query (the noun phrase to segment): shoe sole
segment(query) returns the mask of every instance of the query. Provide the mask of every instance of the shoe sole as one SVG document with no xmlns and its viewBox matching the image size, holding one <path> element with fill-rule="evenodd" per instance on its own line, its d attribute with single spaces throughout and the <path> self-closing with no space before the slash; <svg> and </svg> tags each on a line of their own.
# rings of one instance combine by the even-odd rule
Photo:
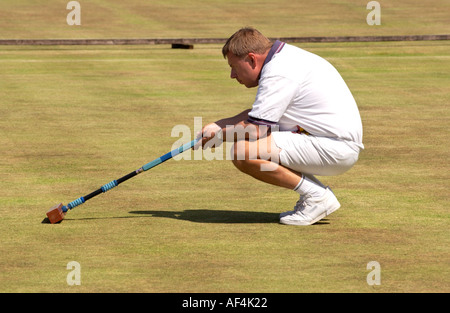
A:
<svg viewBox="0 0 450 313">
<path fill-rule="evenodd" d="M 291 211 L 287 211 L 279 214 L 279 217 L 280 219 L 286 216 L 293 214 L 295 211 L 293 210 Z"/>
<path fill-rule="evenodd" d="M 280 223 L 285 225 L 302 226 L 308 226 L 316 223 L 322 219 L 336 211 L 340 208 L 340 204 L 339 204 L 335 207 L 330 209 L 325 212 L 324 212 L 318 216 L 310 222 L 306 222 L 286 221 L 282 221 L 280 218 Z"/>
<path fill-rule="evenodd" d="M 311 225 L 319 221 L 329 215 L 336 211 L 340 208 L 340 205 L 337 206 L 337 207 L 330 209 L 323 213 L 313 220 L 312 221 L 309 225 Z"/>
</svg>

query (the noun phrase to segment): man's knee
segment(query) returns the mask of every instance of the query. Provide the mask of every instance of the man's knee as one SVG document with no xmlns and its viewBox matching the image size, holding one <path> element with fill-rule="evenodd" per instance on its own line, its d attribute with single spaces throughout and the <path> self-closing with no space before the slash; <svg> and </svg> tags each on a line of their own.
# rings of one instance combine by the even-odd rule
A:
<svg viewBox="0 0 450 313">
<path fill-rule="evenodd" d="M 271 141 L 267 138 L 263 138 L 262 140 L 255 141 L 241 140 L 236 142 L 232 147 L 232 161 L 235 166 L 240 170 L 244 172 L 251 166 L 257 164 L 261 164 L 257 160 L 262 160 L 271 161 L 271 167 L 267 168 L 260 169 L 264 171 L 273 170 L 278 165 L 279 157 L 278 155 L 280 150 L 276 147 L 274 148 Z"/>
</svg>

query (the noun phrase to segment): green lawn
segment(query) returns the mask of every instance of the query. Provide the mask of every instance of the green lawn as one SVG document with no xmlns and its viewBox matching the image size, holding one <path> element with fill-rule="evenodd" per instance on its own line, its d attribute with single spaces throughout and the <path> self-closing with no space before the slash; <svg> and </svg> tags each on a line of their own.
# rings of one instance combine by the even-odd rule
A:
<svg viewBox="0 0 450 313">
<path fill-rule="evenodd" d="M 450 8 L 450 2 L 443 0 L 431 0 L 423 1 L 411 0 L 379 1 L 381 8 L 381 26 L 367 26 L 366 17 L 370 11 L 365 8 L 369 0 L 316 0 L 312 1 L 270 0 L 156 0 L 149 1 L 135 0 L 122 1 L 118 0 L 99 0 L 79 1 L 81 8 L 81 26 L 68 26 L 66 22 L 68 0 L 1 0 L 0 5 L 0 39 L 107 38 L 136 38 L 229 37 L 231 33 L 241 27 L 250 25 L 259 29 L 265 34 L 272 37 L 329 36 L 448 34 L 450 30 L 448 19 Z"/>
<path fill-rule="evenodd" d="M 0 46 L 0 292 L 450 292 L 450 213 L 448 208 L 450 93 L 450 43 L 446 41 L 420 42 L 304 44 L 300 47 L 325 57 L 340 71 L 358 102 L 363 122 L 365 149 L 355 167 L 344 175 L 322 179 L 333 188 L 343 207 L 312 227 L 291 227 L 278 224 L 278 213 L 291 209 L 298 197 L 295 192 L 263 184 L 237 171 L 228 160 L 171 160 L 70 211 L 60 225 L 41 224 L 47 210 L 55 204 L 70 202 L 168 152 L 179 137 L 170 137 L 173 127 L 184 125 L 194 133 L 194 118 L 202 118 L 203 124 L 240 112 L 252 104 L 256 89 L 247 90 L 229 78 L 229 67 L 221 55 L 221 45 L 196 45 L 194 50 L 173 50 L 168 46 Z M 5 0 L 0 2 L 0 39 L 117 38 L 226 38 L 242 26 L 253 25 L 269 37 L 449 34 L 448 17 L 450 2 L 439 0 L 422 2 L 413 0 L 381 1 L 381 26 L 367 26 L 367 0 L 265 1 L 210 1 L 202 0 L 158 1 L 81 0 L 81 26 L 69 26 L 66 22 L 68 0 Z M 81 286 L 69 286 L 66 280 L 70 260 L 81 264 Z M 375 260 L 381 265 L 381 286 L 367 285 L 368 263 Z"/>
<path fill-rule="evenodd" d="M 229 79 L 229 68 L 221 54 L 219 45 L 197 45 L 194 50 L 172 50 L 169 46 L 95 47 L 0 47 L 0 191 L 0 292 L 449 292 L 449 222 L 448 197 L 449 165 L 449 42 L 396 43 L 303 44 L 303 48 L 327 58 L 343 75 L 358 102 L 363 121 L 365 149 L 355 167 L 345 175 L 324 178 L 340 199 L 342 208 L 320 223 L 309 227 L 291 227 L 278 224 L 278 214 L 291 208 L 298 198 L 294 192 L 263 184 L 237 171 L 229 161 L 171 160 L 72 210 L 60 225 L 41 224 L 47 210 L 59 202 L 66 204 L 168 152 L 178 137 L 171 137 L 172 127 L 183 124 L 193 130 L 195 117 L 201 117 L 205 123 L 236 113 L 251 105 L 256 89 L 248 90 Z M 76 260 L 81 266 L 81 286 L 68 286 L 66 264 Z M 381 267 L 381 286 L 369 286 L 366 281 L 369 261 L 378 261 Z"/>
</svg>

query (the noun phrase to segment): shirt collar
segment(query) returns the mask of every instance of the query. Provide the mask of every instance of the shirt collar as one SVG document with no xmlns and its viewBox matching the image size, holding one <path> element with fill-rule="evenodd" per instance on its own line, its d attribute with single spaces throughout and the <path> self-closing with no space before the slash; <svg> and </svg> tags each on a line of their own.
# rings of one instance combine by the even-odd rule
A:
<svg viewBox="0 0 450 313">
<path fill-rule="evenodd" d="M 274 55 L 280 52 L 283 48 L 285 44 L 285 43 L 278 40 L 276 40 L 269 52 L 264 62 L 263 67 L 268 63 L 270 62 Z"/>
</svg>

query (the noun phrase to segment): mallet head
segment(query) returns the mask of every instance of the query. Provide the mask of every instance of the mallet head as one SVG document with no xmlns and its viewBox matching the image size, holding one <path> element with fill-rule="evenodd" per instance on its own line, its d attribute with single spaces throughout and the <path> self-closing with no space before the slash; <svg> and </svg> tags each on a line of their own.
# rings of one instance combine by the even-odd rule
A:
<svg viewBox="0 0 450 313">
<path fill-rule="evenodd" d="M 66 212 L 63 210 L 63 206 L 64 207 L 62 203 L 59 204 L 54 206 L 50 209 L 48 210 L 46 214 L 51 224 L 54 224 L 59 222 L 63 220 L 65 216 Z"/>
</svg>

